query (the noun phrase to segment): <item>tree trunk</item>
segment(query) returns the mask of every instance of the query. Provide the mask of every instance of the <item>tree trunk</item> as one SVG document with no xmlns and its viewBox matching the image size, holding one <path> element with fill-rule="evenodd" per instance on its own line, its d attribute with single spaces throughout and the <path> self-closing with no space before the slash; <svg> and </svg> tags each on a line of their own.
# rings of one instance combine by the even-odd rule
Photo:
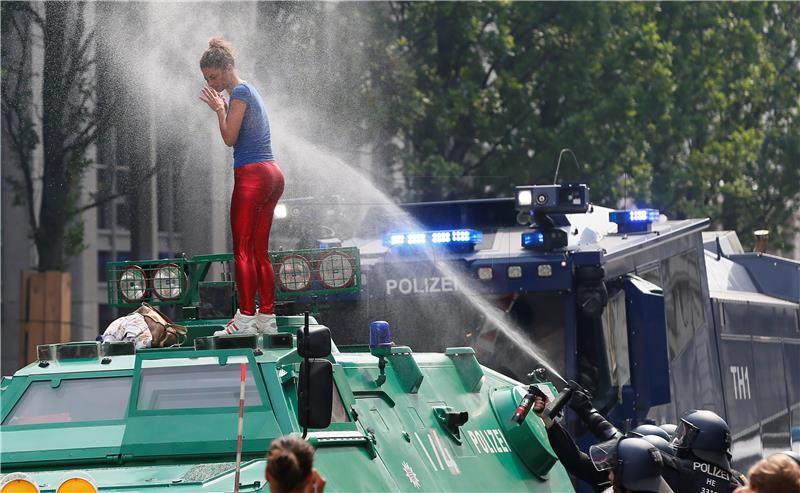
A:
<svg viewBox="0 0 800 493">
<path fill-rule="evenodd" d="M 39 227 L 35 236 L 35 240 L 39 257 L 39 271 L 64 270 L 66 266 L 65 243 L 64 235 L 68 216 L 68 193 L 69 177 L 67 160 L 65 154 L 65 110 L 70 87 L 75 74 L 70 74 L 67 66 L 69 57 L 68 48 L 77 49 L 77 46 L 67 46 L 72 40 L 68 39 L 69 13 L 69 4 L 65 2 L 45 2 L 45 21 L 43 26 L 44 52 L 42 98 L 43 128 L 42 136 L 44 160 L 43 187 L 39 219 Z"/>
</svg>

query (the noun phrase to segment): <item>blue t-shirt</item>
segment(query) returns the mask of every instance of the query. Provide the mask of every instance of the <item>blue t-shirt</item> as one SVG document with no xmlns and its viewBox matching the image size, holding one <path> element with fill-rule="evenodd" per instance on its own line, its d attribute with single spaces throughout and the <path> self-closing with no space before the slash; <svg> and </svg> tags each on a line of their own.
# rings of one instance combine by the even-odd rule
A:
<svg viewBox="0 0 800 493">
<path fill-rule="evenodd" d="M 243 81 L 235 87 L 230 97 L 231 101 L 238 99 L 246 103 L 246 108 L 237 140 L 234 146 L 234 169 L 249 163 L 274 160 L 271 144 L 271 135 L 267 112 L 262 99 L 256 88 L 247 82 Z"/>
</svg>

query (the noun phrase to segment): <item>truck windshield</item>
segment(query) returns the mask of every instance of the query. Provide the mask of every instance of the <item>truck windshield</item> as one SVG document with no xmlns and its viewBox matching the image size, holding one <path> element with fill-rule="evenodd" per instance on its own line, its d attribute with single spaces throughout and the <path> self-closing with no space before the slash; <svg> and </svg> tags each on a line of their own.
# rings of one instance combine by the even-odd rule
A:
<svg viewBox="0 0 800 493">
<path fill-rule="evenodd" d="M 238 407 L 240 390 L 240 367 L 237 363 L 226 365 L 197 365 L 187 366 L 142 368 L 137 406 L 137 410 L 162 410 L 166 409 Z M 262 401 L 251 371 L 249 365 L 246 372 L 245 389 L 245 406 L 260 406 Z"/>
<path fill-rule="evenodd" d="M 58 385 L 49 380 L 32 382 L 9 415 L 3 421 L 3 426 L 123 419 L 126 414 L 131 386 L 132 377 L 114 377 L 75 379 L 62 379 Z"/>
</svg>

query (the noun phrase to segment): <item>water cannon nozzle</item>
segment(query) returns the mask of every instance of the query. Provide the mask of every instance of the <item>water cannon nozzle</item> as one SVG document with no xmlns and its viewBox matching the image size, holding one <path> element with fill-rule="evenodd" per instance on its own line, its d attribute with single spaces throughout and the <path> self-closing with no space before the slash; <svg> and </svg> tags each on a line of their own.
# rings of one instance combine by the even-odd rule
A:
<svg viewBox="0 0 800 493">
<path fill-rule="evenodd" d="M 531 372 L 527 374 L 529 380 L 534 383 L 545 383 L 548 379 L 548 374 L 545 368 L 540 366 L 536 368 Z"/>
<path fill-rule="evenodd" d="M 562 414 L 563 409 L 570 400 L 574 392 L 577 391 L 582 393 L 591 399 L 591 394 L 575 381 L 569 380 L 566 386 L 545 410 L 545 414 L 551 419 L 554 419 Z"/>
</svg>

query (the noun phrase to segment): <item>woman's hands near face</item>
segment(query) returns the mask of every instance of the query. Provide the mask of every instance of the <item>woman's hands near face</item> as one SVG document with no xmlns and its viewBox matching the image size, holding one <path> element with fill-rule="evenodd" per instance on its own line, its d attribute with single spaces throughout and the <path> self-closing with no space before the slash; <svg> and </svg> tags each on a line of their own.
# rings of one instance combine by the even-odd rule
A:
<svg viewBox="0 0 800 493">
<path fill-rule="evenodd" d="M 225 99 L 221 94 L 214 90 L 209 86 L 204 86 L 202 89 L 202 94 L 199 99 L 207 104 L 213 111 L 217 112 L 225 110 Z"/>
</svg>

